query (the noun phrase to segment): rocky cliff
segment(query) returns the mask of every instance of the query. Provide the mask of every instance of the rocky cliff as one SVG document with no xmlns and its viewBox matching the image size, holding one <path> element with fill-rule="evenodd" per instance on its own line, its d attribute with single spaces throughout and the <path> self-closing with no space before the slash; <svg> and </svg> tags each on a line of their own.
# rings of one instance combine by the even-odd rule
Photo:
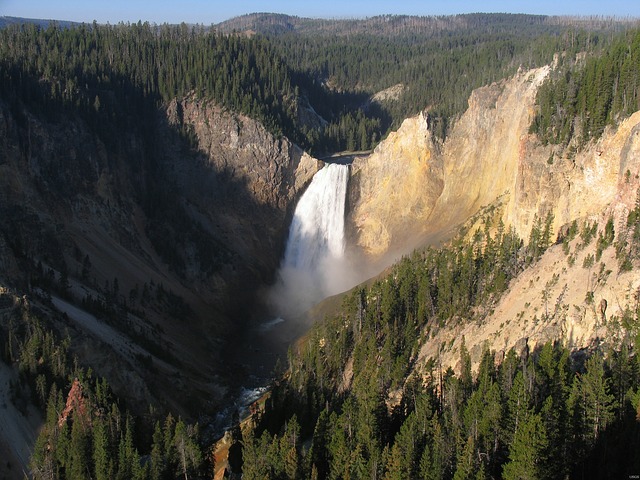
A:
<svg viewBox="0 0 640 480">
<path fill-rule="evenodd" d="M 226 338 L 249 315 L 257 286 L 271 278 L 278 264 L 291 213 L 299 194 L 318 167 L 318 162 L 285 139 L 272 136 L 260 123 L 192 97 L 175 101 L 155 113 L 155 118 L 133 119 L 125 126 L 114 122 L 94 126 L 84 115 L 67 112 L 63 115 L 33 111 L 16 102 L 0 101 L 0 224 L 0 282 L 25 292 L 37 286 L 78 305 L 83 302 L 88 312 L 81 312 L 63 303 L 55 304 L 67 314 L 66 320 L 74 341 L 74 352 L 125 396 L 171 404 L 184 414 L 188 402 L 218 400 L 225 383 L 224 375 L 234 375 L 219 360 Z M 103 315 L 105 308 L 114 331 L 97 328 L 91 313 Z M 144 345 L 140 352 L 127 351 L 127 338 Z M 152 358 L 155 369 L 146 368 L 135 359 Z M 55 308 L 44 298 L 42 308 L 55 316 Z M 175 367 L 179 365 L 182 389 L 176 389 Z M 123 319 L 120 308 L 126 305 L 130 311 Z M 144 385 L 138 393 L 134 385 Z"/>
<path fill-rule="evenodd" d="M 640 285 L 640 270 L 622 270 L 614 245 L 598 252 L 597 242 L 578 238 L 561 245 L 554 245 L 535 263 L 512 282 L 507 293 L 488 309 L 486 317 L 481 322 L 470 322 L 447 326 L 431 339 L 426 339 L 419 354 L 420 359 L 436 358 L 445 367 L 459 367 L 461 341 L 464 337 L 475 367 L 485 347 L 498 352 L 498 359 L 511 348 L 521 351 L 532 351 L 546 341 L 559 341 L 573 349 L 578 350 L 608 343 L 615 345 L 630 339 L 625 320 L 637 304 Z M 636 112 L 616 128 L 608 129 L 600 139 L 576 153 L 571 149 L 542 147 L 533 136 L 523 135 L 523 158 L 517 165 L 516 186 L 495 203 L 497 213 L 506 225 L 512 225 L 526 241 L 534 220 L 551 212 L 554 217 L 553 231 L 563 238 L 568 223 L 577 220 L 578 225 L 597 225 L 596 237 L 604 237 L 607 222 L 612 222 L 616 242 L 624 243 L 629 235 L 627 221 L 629 211 L 633 209 L 640 184 L 640 112 Z"/>
<path fill-rule="evenodd" d="M 185 131 L 194 138 L 194 155 L 171 165 L 172 178 L 184 194 L 183 207 L 192 220 L 202 222 L 208 231 L 214 232 L 220 245 L 232 250 L 239 263 L 249 268 L 248 275 L 240 276 L 236 287 L 249 291 L 257 286 L 256 279 L 266 283 L 276 270 L 283 250 L 289 223 L 296 200 L 319 167 L 318 161 L 284 138 L 275 138 L 259 123 L 245 116 L 229 112 L 212 103 L 191 96 L 179 101 L 173 101 L 167 108 L 168 125 L 179 131 Z M 224 292 L 218 300 L 230 299 L 229 294 Z M 167 142 L 166 148 L 171 149 L 175 142 Z M 224 278 L 224 283 L 229 285 L 230 279 Z"/>
<path fill-rule="evenodd" d="M 526 242 L 535 221 L 553 215 L 552 229 L 554 237 L 573 221 L 598 223 L 598 235 L 603 235 L 606 223 L 611 219 L 616 232 L 625 232 L 628 211 L 633 208 L 640 181 L 640 112 L 607 129 L 600 139 L 584 146 L 545 146 L 528 130 L 535 111 L 536 91 L 551 69 L 545 68 L 519 73 L 512 78 L 474 91 L 469 100 L 469 108 L 456 123 L 444 144 L 437 142 L 431 133 L 428 112 L 408 120 L 375 149 L 372 155 L 354 162 L 350 196 L 352 208 L 349 218 L 352 244 L 371 259 L 382 259 L 389 252 L 405 252 L 416 245 L 432 243 L 451 237 L 458 226 L 472 234 L 488 218 L 495 229 L 500 219 Z M 424 338 L 417 365 L 421 365 L 429 358 L 436 358 L 443 367 L 458 365 L 463 336 L 475 362 L 479 361 L 483 348 L 505 352 L 512 347 L 530 349 L 547 340 L 559 340 L 576 349 L 600 343 L 606 338 L 622 338 L 625 333 L 620 323 L 640 284 L 640 273 L 634 270 L 622 273 L 613 248 L 605 249 L 598 263 L 595 241 L 589 245 L 574 239 L 566 247 L 553 246 L 541 259 L 517 278 L 497 304 L 488 306 L 481 322 L 460 321 Z"/>
<path fill-rule="evenodd" d="M 351 219 L 352 237 L 355 243 L 371 256 L 378 257 L 389 251 L 401 251 L 409 238 L 414 240 L 408 246 L 412 247 L 428 238 L 441 238 L 484 206 L 489 205 L 503 194 L 515 192 L 520 164 L 527 161 L 524 154 L 524 146 L 532 116 L 537 88 L 548 73 L 548 67 L 529 72 L 523 72 L 510 79 L 474 91 L 469 100 L 469 108 L 455 124 L 445 143 L 441 144 L 432 134 L 428 112 L 405 121 L 397 132 L 393 133 L 379 145 L 370 157 L 354 162 L 351 198 L 353 203 Z"/>
<path fill-rule="evenodd" d="M 402 248 L 410 248 L 416 235 L 425 231 L 428 220 L 443 189 L 443 161 L 439 145 L 429 130 L 428 117 L 422 114 L 416 117 L 405 120 L 399 130 L 391 133 L 375 150 L 372 155 L 363 159 L 359 157 L 354 160 L 349 187 L 349 219 L 347 223 L 348 237 L 370 257 L 377 258 Z"/>
<path fill-rule="evenodd" d="M 638 135 L 639 113 L 622 122 L 616 129 L 609 129 L 600 140 L 577 151 L 575 147 L 542 146 L 536 137 L 528 133 L 535 109 L 535 96 L 538 88 L 549 72 L 549 66 L 531 71 L 521 72 L 509 79 L 474 91 L 469 100 L 469 108 L 455 124 L 443 145 L 432 136 L 428 112 L 407 120 L 368 157 L 355 159 L 350 187 L 351 209 L 349 223 L 351 242 L 375 260 L 388 252 L 406 251 L 427 239 L 443 239 L 483 207 L 500 205 L 500 214 L 506 225 L 512 225 L 522 238 L 527 238 L 535 217 L 543 217 L 550 211 L 554 216 L 554 231 L 571 220 L 599 213 L 617 197 L 622 197 L 635 188 L 635 179 L 625 175 L 627 171 L 635 172 L 638 166 Z M 407 238 L 417 239 L 407 245 Z"/>
</svg>

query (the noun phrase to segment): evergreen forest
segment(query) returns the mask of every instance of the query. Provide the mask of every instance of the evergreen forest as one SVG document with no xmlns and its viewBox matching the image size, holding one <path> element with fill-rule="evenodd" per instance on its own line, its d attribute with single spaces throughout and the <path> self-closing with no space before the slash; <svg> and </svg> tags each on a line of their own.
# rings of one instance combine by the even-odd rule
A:
<svg viewBox="0 0 640 480">
<path fill-rule="evenodd" d="M 514 277 L 536 262 L 551 244 L 549 233 L 550 218 L 537 220 L 527 244 L 500 224 L 493 236 L 479 229 L 470 240 L 457 239 L 448 247 L 417 252 L 399 262 L 390 272 L 368 285 L 356 288 L 345 299 L 339 313 L 314 326 L 298 347 L 290 352 L 288 377 L 275 385 L 263 411 L 253 414 L 252 427 L 238 433 L 237 443 L 242 446 L 243 478 L 311 479 L 450 479 L 491 478 L 520 479 L 625 478 L 640 469 L 640 364 L 637 352 L 640 347 L 640 309 L 632 303 L 621 318 L 607 320 L 612 328 L 623 325 L 623 342 L 605 341 L 597 348 L 573 352 L 559 343 L 548 342 L 537 347 L 498 353 L 486 344 L 476 371 L 472 371 L 470 354 L 463 340 L 459 353 L 459 373 L 443 368 L 436 356 L 418 369 L 415 364 L 421 342 L 445 326 L 462 322 L 481 322 Z M 629 215 L 627 229 L 616 237 L 611 222 L 599 235 L 597 223 L 573 224 L 561 242 L 570 262 L 570 247 L 580 250 L 595 242 L 597 253 L 615 245 L 620 270 L 638 263 L 637 206 Z M 441 353 L 449 347 L 442 342 Z"/>
<path fill-rule="evenodd" d="M 578 148 L 593 138 L 599 138 L 606 126 L 612 126 L 622 119 L 640 109 L 640 34 L 637 30 L 628 32 L 616 39 L 602 55 L 590 57 L 563 57 L 560 65 L 538 91 L 538 104 L 540 109 L 531 127 L 531 131 L 537 133 L 544 143 L 567 145 L 573 140 Z"/>
<path fill-rule="evenodd" d="M 637 77 L 630 74 L 636 54 L 622 47 L 634 38 L 617 24 L 597 21 L 580 24 L 553 22 L 545 17 L 521 15 L 473 15 L 441 19 L 445 27 L 418 28 L 409 26 L 392 27 L 404 18 L 388 18 L 381 32 L 367 32 L 345 23 L 337 35 L 297 32 L 264 33 L 253 36 L 220 33 L 219 29 L 200 26 L 135 24 L 103 25 L 11 24 L 0 30 L 1 92 L 6 101 L 25 104 L 49 116 L 80 115 L 96 127 L 96 131 L 111 145 L 122 132 L 155 121 L 154 112 L 174 99 L 192 93 L 262 121 L 275 135 L 285 135 L 306 149 L 317 154 L 370 149 L 405 118 L 428 108 L 437 136 L 444 138 L 451 123 L 466 109 L 466 100 L 473 89 L 507 77 L 518 69 L 549 64 L 556 52 L 563 52 L 563 58 L 573 58 L 580 52 L 594 58 L 586 67 L 584 83 L 591 85 L 588 75 L 602 76 L 598 62 L 606 63 L 609 69 L 623 68 L 624 91 L 612 83 L 618 74 L 609 70 L 599 88 L 623 98 L 613 109 L 628 112 L 632 107 Z M 562 94 L 559 90 L 555 95 L 541 93 L 540 131 L 549 131 L 548 102 Z M 403 92 L 393 100 L 370 101 L 373 94 L 400 83 Z M 599 54 L 611 43 L 617 45 L 602 59 Z M 591 114 L 597 133 L 601 120 Z M 596 109 L 602 107 L 583 102 L 583 108 Z"/>
</svg>

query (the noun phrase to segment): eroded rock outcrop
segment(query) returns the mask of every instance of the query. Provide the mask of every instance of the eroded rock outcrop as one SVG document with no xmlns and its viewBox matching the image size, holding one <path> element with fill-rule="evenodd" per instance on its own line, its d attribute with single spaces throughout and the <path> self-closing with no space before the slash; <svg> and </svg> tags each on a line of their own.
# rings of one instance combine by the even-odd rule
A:
<svg viewBox="0 0 640 480">
<path fill-rule="evenodd" d="M 521 72 L 510 79 L 474 91 L 469 100 L 469 108 L 454 126 L 444 145 L 444 189 L 433 210 L 430 228 L 435 229 L 449 228 L 464 221 L 483 207 L 492 203 L 503 194 L 513 192 L 517 184 L 519 165 L 529 162 L 524 148 L 534 111 L 535 96 L 538 88 L 550 70 L 546 67 L 527 72 Z"/>
<path fill-rule="evenodd" d="M 442 238 L 451 228 L 467 219 L 482 206 L 490 204 L 503 193 L 515 191 L 519 163 L 524 161 L 524 144 L 531 119 L 537 89 L 548 73 L 548 67 L 532 71 L 520 73 L 511 79 L 474 91 L 469 100 L 469 108 L 457 122 L 444 145 L 435 140 L 429 128 L 429 116 L 424 113 L 405 121 L 399 130 L 389 135 L 368 158 L 354 162 L 351 199 L 353 206 L 351 221 L 354 242 L 374 259 L 388 252 L 414 247 L 418 241 L 427 237 Z"/>
<path fill-rule="evenodd" d="M 635 198 L 640 146 L 640 112 L 623 121 L 616 129 L 611 128 L 599 139 L 576 152 L 575 147 L 544 146 L 528 131 L 535 112 L 535 99 L 538 88 L 549 73 L 550 66 L 516 74 L 513 78 L 475 90 L 469 100 L 469 108 L 454 125 L 444 144 L 437 143 L 429 129 L 428 114 L 421 114 L 405 121 L 398 131 L 393 133 L 368 157 L 355 160 L 350 187 L 351 214 L 349 220 L 352 243 L 375 260 L 389 252 L 409 251 L 419 242 L 442 240 L 482 208 L 494 205 L 499 207 L 499 216 L 523 238 L 527 239 L 535 217 L 545 217 L 550 211 L 554 216 L 554 232 L 573 219 L 599 214 L 611 201 Z"/>
<path fill-rule="evenodd" d="M 535 136 L 528 135 L 523 146 L 524 159 L 519 161 L 516 183 L 504 210 L 504 223 L 513 225 L 523 238 L 527 238 L 535 215 L 542 216 L 549 212 L 554 213 L 554 233 L 563 225 L 577 219 L 599 214 L 614 202 L 622 202 L 630 206 L 635 198 L 635 192 L 639 184 L 637 175 L 640 169 L 640 111 L 620 123 L 617 128 L 609 128 L 597 142 L 592 142 L 576 154 L 571 147 L 567 149 L 540 145 Z"/>
<path fill-rule="evenodd" d="M 443 190 L 443 165 L 439 147 L 430 130 L 428 116 L 423 114 L 405 120 L 399 130 L 391 133 L 385 141 L 381 143 L 368 158 L 354 160 L 349 187 L 349 203 L 352 207 L 347 225 L 350 240 L 365 251 L 370 257 L 376 258 L 401 247 L 410 246 L 417 235 L 427 230 L 426 226 L 435 204 Z"/>
<path fill-rule="evenodd" d="M 175 130 L 191 132 L 195 137 L 195 153 L 190 156 L 173 155 L 171 167 L 180 190 L 184 192 L 184 209 L 193 220 L 201 223 L 224 248 L 229 248 L 245 265 L 244 273 L 235 265 L 239 273 L 235 278 L 224 278 L 221 283 L 241 292 L 248 291 L 257 286 L 256 281 L 267 281 L 278 265 L 294 206 L 299 196 L 319 167 L 319 163 L 285 138 L 273 137 L 262 124 L 248 117 L 230 112 L 211 102 L 191 96 L 172 102 L 167 109 L 167 121 Z M 220 301 L 231 296 L 223 292 Z"/>
<path fill-rule="evenodd" d="M 484 315 L 477 315 L 473 322 L 466 318 L 454 320 L 430 336 L 426 336 L 417 357 L 418 370 L 425 376 L 430 375 L 423 367 L 430 358 L 434 359 L 444 372 L 449 366 L 459 371 L 461 346 L 464 340 L 471 357 L 473 369 L 477 369 L 486 348 L 495 352 L 498 363 L 511 348 L 520 354 L 526 350 L 533 352 L 547 342 L 558 342 L 573 350 L 588 349 L 603 345 L 618 346 L 625 341 L 630 342 L 629 331 L 621 320 L 630 314 L 640 297 L 640 270 L 621 271 L 614 246 L 610 246 L 599 253 L 596 239 L 585 246 L 579 236 L 566 245 L 552 245 L 540 259 L 512 280 L 507 291 L 493 303 L 484 307 Z M 604 233 L 605 225 L 609 218 L 613 219 L 616 233 L 625 230 L 628 210 L 623 205 L 614 201 L 611 208 L 591 217 L 590 221 L 599 223 L 599 233 Z"/>
<path fill-rule="evenodd" d="M 197 149 L 205 154 L 208 165 L 218 174 L 222 173 L 234 181 L 244 183 L 251 197 L 261 204 L 266 204 L 284 212 L 288 209 L 301 190 L 309 181 L 318 168 L 318 162 L 284 137 L 277 138 L 270 134 L 262 124 L 246 116 L 230 112 L 209 101 L 190 96 L 179 101 L 175 100 L 167 107 L 167 116 L 170 125 L 181 127 L 185 125 L 192 127 L 197 137 Z"/>
<path fill-rule="evenodd" d="M 82 384 L 76 377 L 73 382 L 70 390 L 67 396 L 66 404 L 64 410 L 60 413 L 58 421 L 58 427 L 62 427 L 63 424 L 66 423 L 70 415 L 73 414 L 74 421 L 81 421 L 84 427 L 89 427 L 92 420 L 92 413 L 90 410 L 89 401 L 84 393 Z"/>
<path fill-rule="evenodd" d="M 447 238 L 462 224 L 472 234 L 481 223 L 474 219 L 491 218 L 495 227 L 500 219 L 526 241 L 536 218 L 553 215 L 553 236 L 574 220 L 596 222 L 602 235 L 606 224 L 611 218 L 615 232 L 625 231 L 628 211 L 633 208 L 640 182 L 640 111 L 605 131 L 600 139 L 579 147 L 544 145 L 528 130 L 535 111 L 535 99 L 538 88 L 549 73 L 549 67 L 516 74 L 513 78 L 474 91 L 469 100 L 469 108 L 455 124 L 445 143 L 441 145 L 431 137 L 427 113 L 408 120 L 367 158 L 356 160 L 353 170 L 351 227 L 353 244 L 375 260 L 389 252 L 412 249 L 416 244 L 403 244 L 407 238 L 421 238 L 425 242 Z M 416 363 L 419 369 L 431 357 L 443 368 L 459 366 L 461 342 L 464 337 L 475 367 L 486 347 L 503 354 L 512 348 L 532 350 L 548 341 L 560 341 L 573 349 L 585 348 L 613 339 L 620 341 L 626 334 L 619 321 L 625 314 L 627 305 L 637 301 L 640 284 L 640 272 L 621 271 L 614 247 L 598 252 L 594 241 L 586 247 L 578 237 L 565 247 L 554 245 L 540 259 L 512 281 L 507 292 L 473 321 L 457 319 L 435 333 L 426 335 Z M 606 314 L 600 305 L 607 305 Z"/>
</svg>

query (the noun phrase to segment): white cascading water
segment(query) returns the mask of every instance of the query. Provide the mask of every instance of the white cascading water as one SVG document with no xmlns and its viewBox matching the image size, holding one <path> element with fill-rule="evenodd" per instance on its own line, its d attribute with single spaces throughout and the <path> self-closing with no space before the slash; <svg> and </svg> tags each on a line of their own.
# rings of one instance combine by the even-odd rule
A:
<svg viewBox="0 0 640 480">
<path fill-rule="evenodd" d="M 220 414 L 216 421 L 223 431 L 231 427 L 232 412 L 237 409 L 242 415 L 247 413 L 250 405 L 264 393 L 266 385 L 272 377 L 276 359 L 285 358 L 290 345 L 307 331 L 308 327 L 300 315 L 316 303 L 330 295 L 340 292 L 354 285 L 352 270 L 344 257 L 345 246 L 344 219 L 349 167 L 345 165 L 329 164 L 316 173 L 307 189 L 298 202 L 290 228 L 284 256 L 277 277 L 277 282 L 266 292 L 266 299 L 270 304 L 269 318 L 258 319 L 259 323 L 247 332 L 243 340 L 243 346 L 237 350 L 237 364 L 251 365 L 251 374 L 241 389 L 235 403 Z"/>
<path fill-rule="evenodd" d="M 345 201 L 349 167 L 345 165 L 329 164 L 315 174 L 309 186 L 302 196 L 296 208 L 290 228 L 284 257 L 279 274 L 279 281 L 271 296 L 278 309 L 285 315 L 300 313 L 318 301 L 342 290 L 344 273 L 344 223 Z"/>
<path fill-rule="evenodd" d="M 335 164 L 329 164 L 315 174 L 310 185 L 301 198 L 296 208 L 289 232 L 283 265 L 289 267 L 312 271 L 318 270 L 325 259 L 329 258 L 340 259 L 344 253 L 344 220 L 345 198 L 349 167 Z"/>
</svg>

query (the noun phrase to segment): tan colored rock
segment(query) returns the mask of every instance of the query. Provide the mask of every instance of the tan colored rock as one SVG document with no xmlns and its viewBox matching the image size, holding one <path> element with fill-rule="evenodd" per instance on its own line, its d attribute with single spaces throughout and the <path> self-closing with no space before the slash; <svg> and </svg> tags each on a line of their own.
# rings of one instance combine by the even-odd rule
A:
<svg viewBox="0 0 640 480">
<path fill-rule="evenodd" d="M 524 145 L 531 120 L 537 89 L 548 73 L 549 67 L 517 74 L 511 79 L 476 90 L 469 100 L 469 108 L 455 125 L 445 144 L 441 146 L 433 137 L 429 127 L 428 115 L 424 113 L 404 121 L 401 127 L 378 146 L 370 157 L 354 162 L 350 192 L 353 210 L 350 218 L 353 242 L 371 257 L 378 258 L 390 251 L 407 250 L 416 245 L 409 240 L 423 238 L 429 235 L 441 237 L 443 232 L 465 221 L 482 207 L 490 204 L 503 194 L 515 190 L 519 163 L 523 161 Z"/>
<path fill-rule="evenodd" d="M 504 223 L 514 226 L 521 237 L 527 238 L 535 215 L 542 216 L 551 211 L 554 215 L 554 231 L 558 231 L 561 226 L 576 219 L 597 215 L 615 201 L 623 201 L 630 207 L 635 199 L 635 193 L 640 183 L 637 176 L 640 171 L 640 111 L 625 120 L 615 129 L 609 128 L 598 141 L 590 144 L 576 154 L 556 148 L 541 146 L 534 135 L 528 136 L 524 145 L 525 159 L 519 162 L 515 187 L 504 212 Z"/>
<path fill-rule="evenodd" d="M 349 203 L 354 207 L 350 215 L 350 238 L 370 256 L 377 257 L 401 245 L 405 244 L 417 235 L 422 234 L 435 202 L 442 190 L 442 165 L 437 146 L 429 129 L 427 114 L 422 114 L 405 120 L 397 132 L 392 132 L 386 140 L 380 144 L 370 156 L 362 160 L 357 158 L 353 164 L 349 189 L 350 193 Z"/>
<path fill-rule="evenodd" d="M 519 355 L 526 344 L 531 352 L 548 341 L 559 341 L 569 349 L 586 348 L 608 342 L 616 343 L 622 341 L 626 333 L 620 322 L 627 304 L 633 307 L 635 300 L 634 294 L 640 286 L 640 271 L 635 270 L 619 273 L 614 246 L 609 246 L 603 253 L 600 261 L 590 268 L 585 268 L 582 263 L 587 255 L 595 255 L 596 245 L 595 239 L 586 249 L 577 250 L 576 246 L 582 240 L 578 237 L 570 245 L 572 254 L 576 255 L 575 262 L 571 265 L 561 245 L 552 246 L 540 259 L 511 282 L 508 290 L 488 311 L 485 317 L 473 322 L 464 318 L 452 322 L 425 340 L 418 355 L 417 365 L 425 365 L 429 358 L 436 359 L 445 371 L 448 367 L 460 369 L 460 348 L 463 336 L 467 348 L 471 355 L 473 369 L 477 371 L 483 350 L 487 347 L 496 352 L 507 352 L 513 347 Z M 613 214 L 617 225 L 626 221 L 626 210 L 620 208 Z M 609 212 L 595 218 L 603 231 Z M 606 308 L 607 316 L 603 314 L 603 304 L 608 304 Z M 591 292 L 591 301 L 586 295 Z"/>
<path fill-rule="evenodd" d="M 351 211 L 348 221 L 350 242 L 375 261 L 389 253 L 408 252 L 420 242 L 444 239 L 484 207 L 496 205 L 506 226 L 513 226 L 521 238 L 527 239 L 536 216 L 543 218 L 550 212 L 554 215 L 553 232 L 574 219 L 597 215 L 616 199 L 630 206 L 640 182 L 640 111 L 624 121 L 615 129 L 609 127 L 601 138 L 575 153 L 575 147 L 542 146 L 535 135 L 528 133 L 534 113 L 537 90 L 549 73 L 550 66 L 516 74 L 511 78 L 474 91 L 469 100 L 469 108 L 455 124 L 443 146 L 433 139 L 428 124 L 428 115 L 424 113 L 407 120 L 367 157 L 354 161 L 350 186 Z"/>
<path fill-rule="evenodd" d="M 435 206 L 430 220 L 432 229 L 448 228 L 465 221 L 482 207 L 492 203 L 503 194 L 514 191 L 517 186 L 519 165 L 526 162 L 523 147 L 532 118 L 537 89 L 549 72 L 549 68 L 545 67 L 519 74 L 508 80 L 474 91 L 469 100 L 469 108 L 455 125 L 444 146 L 444 189 Z"/>
</svg>

